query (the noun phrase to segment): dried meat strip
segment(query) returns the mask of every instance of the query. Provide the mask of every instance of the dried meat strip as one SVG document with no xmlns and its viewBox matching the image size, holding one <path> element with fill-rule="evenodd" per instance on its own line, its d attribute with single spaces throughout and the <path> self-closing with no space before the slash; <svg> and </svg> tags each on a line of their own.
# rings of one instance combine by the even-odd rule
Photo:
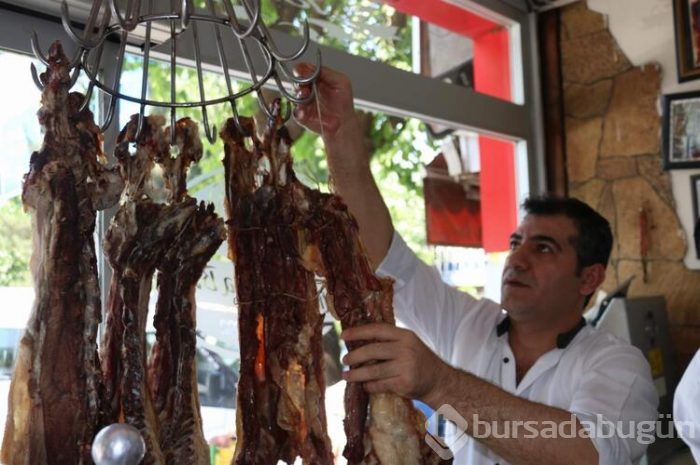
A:
<svg viewBox="0 0 700 465">
<path fill-rule="evenodd" d="M 138 428 L 145 440 L 147 451 L 143 464 L 184 464 L 203 465 L 209 461 L 208 448 L 203 436 L 199 409 L 195 362 L 196 349 L 195 286 L 207 262 L 224 239 L 225 231 L 223 223 L 213 212 L 213 207 L 200 204 L 186 194 L 185 181 L 188 166 L 201 157 L 201 147 L 196 126 L 188 119 L 181 119 L 175 128 L 179 152 L 177 158 L 170 155 L 169 133 L 162 130 L 164 118 L 152 116 L 145 119 L 143 137 L 136 141 L 137 116 L 133 118 L 120 135 L 116 152 L 126 184 L 125 197 L 110 226 L 105 239 L 105 250 L 113 270 L 110 303 L 102 357 L 106 389 L 111 407 L 111 421 L 124 421 Z M 156 321 L 157 341 L 148 365 L 146 350 L 146 324 L 151 283 L 157 269 L 160 286 Z M 150 175 L 157 162 L 163 169 L 163 189 Z M 135 155 L 128 151 L 134 142 L 136 146 Z"/>
<path fill-rule="evenodd" d="M 285 312 L 294 305 L 292 301 L 271 301 L 283 291 L 310 301 L 316 288 L 309 284 L 313 274 L 324 276 L 326 283 L 329 307 L 345 328 L 376 322 L 394 323 L 392 304 L 393 280 L 379 278 L 373 273 L 360 242 L 357 224 L 339 197 L 310 189 L 299 182 L 293 171 L 286 131 L 279 118 L 268 123 L 262 141 L 252 136 L 253 150 L 246 150 L 244 140 L 233 121 L 229 121 L 222 135 L 226 143 L 226 179 L 230 224 L 229 239 L 232 258 L 236 261 L 237 286 L 240 303 L 239 329 L 242 355 L 238 425 L 239 439 L 235 465 L 273 463 L 274 454 L 261 456 L 260 450 L 279 437 L 271 434 L 279 424 L 279 404 L 274 401 L 278 385 L 267 381 L 271 341 L 290 328 L 289 340 L 294 341 L 299 328 L 287 321 Z M 348 383 L 345 395 L 345 429 L 347 441 L 344 453 L 350 465 L 390 464 L 421 465 L 441 463 L 441 459 L 424 443 L 424 419 L 408 399 L 389 393 L 369 395 L 359 383 Z M 254 135 L 251 121 L 244 119 L 243 130 Z M 285 356 L 296 361 L 304 356 L 290 350 Z M 314 361 L 320 356 L 312 349 L 306 354 L 307 360 Z M 364 343 L 355 342 L 348 348 L 353 349 Z M 306 270 L 307 275 L 296 268 L 300 265 Z"/>
<path fill-rule="evenodd" d="M 44 141 L 40 150 L 32 154 L 29 173 L 25 176 L 22 198 L 25 208 L 32 214 L 34 246 L 31 266 L 37 295 L 26 331 L 20 342 L 9 398 L 9 410 L 2 447 L 1 462 L 9 465 L 90 464 L 90 445 L 102 419 L 101 380 L 96 341 L 101 312 L 94 239 L 96 210 L 105 209 L 117 202 L 123 186 L 119 173 L 105 167 L 105 157 L 102 151 L 102 136 L 89 110 L 81 108 L 84 96 L 70 92 L 70 64 L 57 41 L 50 47 L 47 71 L 40 76 L 44 86 L 39 120 L 44 130 Z"/>
<path fill-rule="evenodd" d="M 152 397 L 161 426 L 160 445 L 165 454 L 167 464 L 180 465 L 210 465 L 210 455 L 208 446 L 203 435 L 198 392 L 196 361 L 196 310 L 195 297 L 196 285 L 207 263 L 225 239 L 226 232 L 223 220 L 215 214 L 213 205 L 206 206 L 202 202 L 194 212 L 184 230 L 159 264 L 157 280 L 159 292 L 154 323 L 156 330 L 156 339 L 149 362 L 149 379 Z M 179 155 L 158 160 L 165 175 L 165 185 L 169 192 L 169 201 L 183 205 L 195 201 L 187 195 L 185 180 L 188 166 L 201 158 L 202 150 L 196 125 L 190 119 L 182 119 L 177 123 L 176 142 L 179 147 Z M 166 130 L 165 138 L 170 137 Z"/>
<path fill-rule="evenodd" d="M 247 133 L 242 135 L 231 119 L 221 133 L 225 144 L 226 197 L 229 220 L 229 250 L 234 260 L 238 301 L 241 360 L 238 392 L 236 465 L 276 465 L 280 459 L 291 464 L 298 455 L 305 464 L 328 465 L 333 463 L 330 442 L 325 429 L 326 419 L 324 402 L 323 357 L 321 330 L 323 320 L 319 310 L 315 277 L 303 267 L 297 253 L 296 211 L 289 206 L 284 168 L 277 165 L 281 160 L 270 152 L 289 143 L 283 131 L 269 132 L 263 140 L 255 138 L 253 120 L 241 118 L 241 125 Z M 247 135 L 252 143 L 252 151 L 246 148 L 245 140 Z M 272 166 L 261 175 L 260 166 Z"/>
</svg>

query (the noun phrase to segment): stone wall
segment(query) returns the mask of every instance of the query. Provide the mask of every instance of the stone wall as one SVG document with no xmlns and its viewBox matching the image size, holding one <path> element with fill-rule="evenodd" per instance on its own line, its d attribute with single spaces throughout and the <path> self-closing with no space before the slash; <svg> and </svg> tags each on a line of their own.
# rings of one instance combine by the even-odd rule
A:
<svg viewBox="0 0 700 465">
<path fill-rule="evenodd" d="M 630 291 L 630 296 L 662 295 L 666 297 L 672 336 L 680 365 L 684 366 L 700 344 L 700 272 L 688 270 L 683 263 L 687 245 L 677 214 L 668 174 L 661 169 L 661 121 L 658 108 L 660 95 L 661 68 L 654 64 L 634 68 L 609 33 L 604 16 L 588 10 L 585 0 L 561 9 L 561 29 L 560 36 L 566 140 L 567 168 L 570 195 L 580 198 L 596 208 L 610 221 L 616 238 L 604 290 L 610 291 L 631 275 L 635 275 Z M 648 237 L 648 246 L 642 242 Z"/>
</svg>

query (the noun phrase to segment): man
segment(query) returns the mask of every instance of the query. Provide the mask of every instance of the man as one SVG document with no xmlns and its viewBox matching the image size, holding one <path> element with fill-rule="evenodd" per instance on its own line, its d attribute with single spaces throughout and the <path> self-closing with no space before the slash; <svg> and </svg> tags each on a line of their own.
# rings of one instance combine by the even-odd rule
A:
<svg viewBox="0 0 700 465">
<path fill-rule="evenodd" d="M 369 159 L 354 111 L 351 84 L 345 76 L 324 67 L 316 84 L 317 100 L 295 109 L 297 121 L 322 135 L 327 151 L 329 169 L 336 189 L 358 221 L 362 240 L 369 256 L 380 272 L 395 278 L 395 316 L 415 332 L 378 323 L 343 331 L 343 339 L 373 341 L 347 354 L 344 361 L 353 368 L 343 375 L 348 382 L 362 382 L 369 392 L 391 391 L 424 402 L 436 410 L 447 404 L 455 410 L 447 417 L 464 426 L 470 440 L 455 452 L 455 464 L 517 464 L 596 463 L 616 465 L 636 463 L 647 448 L 633 435 L 628 440 L 609 430 L 590 439 L 582 428 L 599 422 L 624 423 L 655 420 L 658 400 L 645 359 L 637 349 L 585 325 L 582 315 L 586 301 L 603 281 L 612 241 L 608 222 L 583 203 L 569 199 L 534 199 L 525 203 L 527 216 L 511 237 L 511 251 L 504 268 L 501 305 L 487 300 L 479 301 L 444 284 L 435 270 L 422 263 L 394 231 L 390 216 L 369 169 Z M 306 76 L 311 69 L 303 64 L 296 71 Z M 465 427 L 456 414 L 468 422 Z"/>
<path fill-rule="evenodd" d="M 674 414 L 674 421 L 676 428 L 684 442 L 688 445 L 696 462 L 700 464 L 700 350 L 698 350 L 688 366 L 679 383 L 675 391 L 673 408 Z"/>
</svg>

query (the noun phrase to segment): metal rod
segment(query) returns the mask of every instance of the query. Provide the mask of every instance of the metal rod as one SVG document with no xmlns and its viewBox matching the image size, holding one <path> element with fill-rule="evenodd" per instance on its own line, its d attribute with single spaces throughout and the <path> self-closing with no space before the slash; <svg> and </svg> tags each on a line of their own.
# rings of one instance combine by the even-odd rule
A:
<svg viewBox="0 0 700 465">
<path fill-rule="evenodd" d="M 195 60 L 199 87 L 200 101 L 206 101 L 205 95 L 200 49 L 198 34 L 198 27 L 196 22 L 191 24 L 193 35 Z M 210 143 L 214 143 L 216 139 L 216 127 L 214 126 L 210 127 L 207 111 L 207 105 L 202 105 L 201 107 L 204 130 L 206 136 Z"/>
<path fill-rule="evenodd" d="M 69 7 L 66 0 L 63 0 L 61 7 L 61 19 L 64 29 L 69 37 L 82 48 L 91 49 L 99 45 L 105 38 L 104 32 L 109 23 L 110 18 L 109 9 L 104 14 L 97 32 L 93 31 L 100 10 L 102 5 L 102 0 L 96 0 L 92 5 L 87 22 L 85 26 L 81 37 L 74 31 L 70 21 Z"/>
<path fill-rule="evenodd" d="M 227 89 L 228 95 L 234 94 L 232 86 L 229 67 L 224 47 L 220 29 L 219 30 L 219 25 L 214 25 L 215 35 L 217 45 L 217 49 L 225 80 Z M 231 99 L 230 102 L 231 109 L 233 116 L 234 123 L 238 131 L 242 134 L 246 134 L 246 132 L 243 128 L 240 123 L 235 99 Z M 207 5 L 211 14 L 215 15 L 214 5 L 212 0 L 207 0 Z M 229 4 L 228 0 L 223 0 L 228 4 Z"/>
<path fill-rule="evenodd" d="M 175 23 L 175 18 L 170 21 L 170 38 L 171 42 L 170 65 L 171 78 L 170 83 L 170 100 L 172 104 L 176 104 L 176 66 L 177 62 L 176 58 L 177 42 Z M 176 111 L 175 107 L 171 107 L 170 114 L 171 123 L 170 140 L 170 145 L 174 147 L 176 139 Z M 175 8 L 175 0 L 171 0 L 171 8 Z"/>
<path fill-rule="evenodd" d="M 310 33 L 308 21 L 305 20 L 303 27 L 302 46 L 297 51 L 287 55 L 282 54 L 277 48 L 267 28 L 263 22 L 259 22 L 257 29 L 261 36 L 262 42 L 264 42 L 272 56 L 278 61 L 286 62 L 295 60 L 301 57 L 305 53 L 310 41 Z M 253 14 L 247 0 L 240 0 L 247 13 L 250 17 Z"/>
<path fill-rule="evenodd" d="M 118 89 L 120 88 L 120 84 L 123 61 L 125 53 L 125 49 L 128 37 L 128 31 L 123 29 L 121 36 L 120 47 L 118 55 L 113 88 Z M 113 118 L 117 100 L 117 95 L 111 95 L 107 113 L 104 121 L 101 127 L 103 131 L 110 125 Z M 100 83 L 96 81 L 98 88 Z"/>
<path fill-rule="evenodd" d="M 36 58 L 40 60 L 44 65 L 48 66 L 48 58 L 44 55 L 38 42 L 38 37 L 35 31 L 32 31 L 31 36 L 31 47 L 34 54 Z"/>
<path fill-rule="evenodd" d="M 270 66 L 261 80 L 257 80 L 257 83 L 238 92 L 232 95 L 203 101 L 175 102 L 168 102 L 156 101 L 148 99 L 142 100 L 140 98 L 124 94 L 100 82 L 93 71 L 84 70 L 86 75 L 90 80 L 95 81 L 95 87 L 108 94 L 123 100 L 139 104 L 143 102 L 148 106 L 152 106 L 162 108 L 189 108 L 200 107 L 203 105 L 210 106 L 228 102 L 232 99 L 238 99 L 254 92 L 258 92 L 272 76 L 274 71 Z M 171 75 L 174 74 L 174 67 L 171 71 Z"/>
<path fill-rule="evenodd" d="M 122 29 L 130 32 L 134 30 L 139 23 L 140 1 L 141 0 L 127 0 L 126 9 L 127 18 L 123 17 L 116 3 L 118 0 L 109 0 L 110 9 L 117 20 L 118 24 Z M 132 4 L 135 1 L 137 5 Z"/>
<path fill-rule="evenodd" d="M 35 84 L 39 91 L 43 91 L 44 87 L 43 83 L 41 81 L 38 75 L 38 72 L 34 64 L 35 63 L 30 63 L 30 67 L 32 78 Z"/>
<path fill-rule="evenodd" d="M 91 96 L 95 86 L 95 80 L 91 79 L 90 78 L 88 87 L 85 95 L 85 99 L 80 109 L 81 112 L 88 107 Z M 99 66 L 104 48 L 104 40 L 98 47 L 95 53 L 94 68 L 96 71 Z M 86 50 L 83 60 L 82 69 L 87 70 L 89 66 L 89 54 Z"/>
<path fill-rule="evenodd" d="M 181 17 L 181 25 L 183 30 L 187 29 L 190 23 L 192 12 L 191 7 L 191 2 L 188 0 L 182 0 L 180 13 Z"/>
<path fill-rule="evenodd" d="M 138 121 L 136 134 L 135 136 L 136 140 L 140 140 L 141 134 L 142 133 L 146 106 L 143 101 L 147 98 L 146 97 L 148 86 L 148 77 L 150 53 L 151 27 L 152 23 L 148 22 L 146 25 L 146 34 L 145 38 L 143 62 L 142 72 L 141 95 L 141 104 L 140 104 Z M 148 0 L 147 6 L 149 14 L 152 9 L 152 0 Z"/>
<path fill-rule="evenodd" d="M 250 22 L 248 29 L 241 31 L 241 26 L 237 19 L 236 15 L 230 0 L 223 0 L 226 11 L 229 18 L 231 28 L 235 36 L 240 40 L 250 36 L 256 29 L 261 15 L 261 6 L 258 2 L 258 6 L 252 18 L 249 18 Z"/>
</svg>

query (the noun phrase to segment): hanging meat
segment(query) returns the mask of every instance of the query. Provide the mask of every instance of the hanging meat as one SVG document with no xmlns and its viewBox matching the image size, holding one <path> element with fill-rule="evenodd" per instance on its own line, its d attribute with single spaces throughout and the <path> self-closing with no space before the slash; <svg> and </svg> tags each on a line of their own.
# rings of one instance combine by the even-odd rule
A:
<svg viewBox="0 0 700 465">
<path fill-rule="evenodd" d="M 208 448 L 203 436 L 199 409 L 195 362 L 195 286 L 207 262 L 225 238 L 223 222 L 214 214 L 213 207 L 198 203 L 186 194 L 185 181 L 189 165 L 201 158 L 202 150 L 196 125 L 187 118 L 178 121 L 176 128 L 177 157 L 170 156 L 169 130 L 163 131 L 164 118 L 157 116 L 145 118 L 142 138 L 135 140 L 139 118 L 135 115 L 119 136 L 116 154 L 126 184 L 124 200 L 111 223 L 105 239 L 105 250 L 113 271 L 102 357 L 102 363 L 111 422 L 123 421 L 137 427 L 146 442 L 144 465 L 204 465 L 209 463 Z M 152 278 L 158 269 L 159 293 L 155 319 L 156 341 L 148 364 L 146 351 L 146 327 Z M 151 174 L 156 163 L 162 167 L 163 179 L 153 179 Z M 136 145 L 134 155 L 129 152 L 130 144 Z"/>
<path fill-rule="evenodd" d="M 291 142 L 279 119 L 268 123 L 261 141 L 257 139 L 252 121 L 241 117 L 241 125 L 230 119 L 221 134 L 225 144 L 226 194 L 229 220 L 229 242 L 231 257 L 235 262 L 239 309 L 239 325 L 241 352 L 241 370 L 238 393 L 236 465 L 274 464 L 279 458 L 291 463 L 297 452 L 307 464 L 331 464 L 323 405 L 321 326 L 314 275 L 325 277 L 329 307 L 345 328 L 375 322 L 393 323 L 392 280 L 375 277 L 360 243 L 357 225 L 339 197 L 307 188 L 295 178 L 289 148 Z M 344 454 L 350 465 L 391 464 L 414 465 L 440 463 L 440 458 L 424 443 L 424 419 L 413 407 L 410 401 L 393 394 L 367 394 L 361 384 L 349 383 L 345 395 L 345 428 L 347 443 Z M 246 148 L 247 137 L 251 141 L 252 151 Z"/>
<path fill-rule="evenodd" d="M 299 204 L 304 212 L 306 233 L 299 244 L 306 267 L 325 278 L 327 293 L 327 304 L 332 314 L 340 321 L 344 329 L 375 322 L 395 324 L 393 313 L 393 281 L 389 278 L 378 278 L 373 272 L 359 239 L 358 225 L 339 197 L 307 189 L 299 189 L 299 196 L 305 200 Z M 443 461 L 425 442 L 425 417 L 414 408 L 410 400 L 391 393 L 367 393 L 360 383 L 348 383 L 345 392 L 345 414 L 344 427 L 347 441 L 343 453 L 349 465 L 438 464 Z M 363 345 L 364 341 L 348 342 L 348 349 L 353 350 Z"/>
<path fill-rule="evenodd" d="M 238 390 L 236 465 L 276 465 L 280 459 L 291 464 L 300 456 L 304 464 L 329 465 L 333 463 L 330 441 L 325 430 L 326 420 L 324 403 L 323 354 L 321 330 L 323 319 L 320 313 L 314 274 L 303 267 L 296 246 L 299 236 L 297 210 L 291 205 L 289 176 L 293 176 L 287 159 L 277 156 L 277 150 L 288 151 L 280 146 L 286 144 L 285 129 L 270 125 L 262 141 L 254 137 L 255 129 L 252 119 L 240 118 L 241 130 L 230 119 L 221 134 L 225 144 L 226 199 L 229 218 L 229 251 L 234 261 L 238 302 L 241 360 Z M 245 141 L 249 134 L 254 147 L 253 151 L 247 150 Z M 260 168 L 267 164 L 263 174 Z"/>
<path fill-rule="evenodd" d="M 102 145 L 102 136 L 89 109 L 80 109 L 85 97 L 69 91 L 71 84 L 69 59 L 65 55 L 58 41 L 49 48 L 48 69 L 40 77 L 43 86 L 42 105 L 37 117 L 45 132 L 42 147 L 30 157 L 30 172 L 24 176 L 22 203 L 32 216 L 34 245 L 31 262 L 36 298 L 26 331 L 19 344 L 9 398 L 9 409 L 2 446 L 1 462 L 8 465 L 73 465 L 90 464 L 90 445 L 101 421 L 101 378 L 96 341 L 101 312 L 94 239 L 96 211 L 110 207 L 118 201 L 123 185 L 118 172 L 106 168 Z"/>
</svg>

